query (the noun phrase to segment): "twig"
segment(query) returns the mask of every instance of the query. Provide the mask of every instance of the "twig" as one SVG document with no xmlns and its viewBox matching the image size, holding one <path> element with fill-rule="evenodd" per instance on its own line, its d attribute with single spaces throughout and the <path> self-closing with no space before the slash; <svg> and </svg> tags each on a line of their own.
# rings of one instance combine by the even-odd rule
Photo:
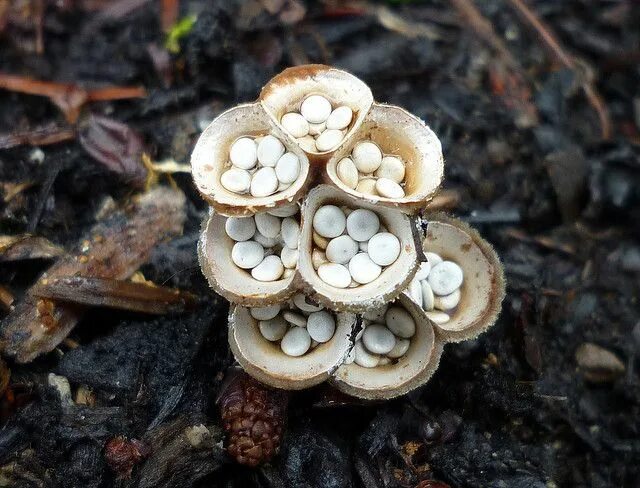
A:
<svg viewBox="0 0 640 488">
<path fill-rule="evenodd" d="M 87 91 L 87 101 L 91 102 L 96 101 L 106 101 L 135 98 L 142 98 L 146 96 L 146 90 L 142 87 L 107 87 L 103 88 L 94 89 Z"/>
<path fill-rule="evenodd" d="M 366 6 L 361 2 L 356 1 L 354 2 L 343 2 L 335 1 L 325 3 L 323 13 L 324 16 L 328 17 L 339 18 L 347 16 L 361 16 L 366 14 Z"/>
<path fill-rule="evenodd" d="M 176 22 L 178 17 L 179 11 L 179 0 L 162 0 L 161 5 L 161 26 L 164 33 L 168 32 Z"/>
<path fill-rule="evenodd" d="M 480 38 L 488 44 L 501 56 L 503 60 L 512 67 L 517 67 L 520 69 L 519 63 L 515 60 L 504 42 L 497 34 L 492 24 L 480 11 L 475 5 L 472 0 L 451 0 L 451 2 L 465 22 Z"/>
<path fill-rule="evenodd" d="M 436 27 L 423 22 L 418 22 L 406 19 L 385 6 L 368 7 L 371 14 L 373 14 L 382 26 L 389 30 L 410 38 L 426 38 L 432 40 L 439 40 L 442 36 L 440 32 Z"/>
<path fill-rule="evenodd" d="M 60 83 L 37 80 L 26 77 L 8 74 L 0 72 L 0 89 L 40 96 L 48 97 L 52 102 L 60 108 L 69 123 L 75 123 L 78 119 L 81 107 L 87 102 L 96 101 L 104 101 L 135 98 L 142 98 L 146 96 L 146 90 L 142 87 L 110 87 L 87 90 L 77 85 L 70 83 Z"/>
<path fill-rule="evenodd" d="M 544 236 L 531 236 L 519 229 L 514 228 L 510 228 L 505 230 L 505 233 L 508 237 L 527 243 L 535 244 L 547 249 L 562 252 L 569 255 L 575 255 L 576 251 L 575 247 L 573 245 L 557 241 L 552 238 Z"/>
<path fill-rule="evenodd" d="M 45 9 L 44 0 L 36 0 L 35 5 L 35 9 L 34 16 L 36 39 L 35 43 L 36 49 L 36 53 L 41 56 L 44 52 L 44 39 L 43 35 L 44 23 L 44 19 Z"/>
<path fill-rule="evenodd" d="M 490 20 L 485 17 L 471 0 L 452 0 L 452 4 L 462 19 L 461 26 L 469 29 L 480 39 L 489 46 L 497 53 L 497 57 L 488 67 L 491 86 L 494 94 L 499 96 L 505 106 L 516 114 L 515 121 L 516 125 L 523 128 L 530 127 L 537 124 L 538 118 L 537 108 L 531 101 L 531 90 L 523 69 L 519 62 L 513 57 L 507 46 L 496 32 Z"/>
<path fill-rule="evenodd" d="M 508 4 L 512 7 L 521 19 L 534 29 L 548 52 L 561 64 L 567 68 L 577 72 L 579 66 L 575 59 L 565 51 L 557 38 L 548 26 L 521 0 L 506 0 Z M 601 129 L 602 139 L 606 140 L 610 139 L 612 132 L 612 126 L 607 106 L 591 80 L 584 76 L 579 76 L 582 80 L 581 86 L 587 99 L 597 114 L 599 119 Z"/>
<path fill-rule="evenodd" d="M 410 38 L 427 38 L 431 40 L 438 40 L 442 38 L 442 33 L 438 27 L 428 23 L 418 21 L 414 18 L 406 18 L 395 11 L 385 6 L 373 4 L 366 1 L 358 0 L 352 0 L 350 1 L 343 1 L 325 2 L 324 9 L 324 15 L 328 17 L 360 16 L 369 15 L 375 18 L 380 25 L 389 30 Z"/>
<path fill-rule="evenodd" d="M 75 130 L 69 127 L 60 127 L 53 124 L 40 127 L 26 131 L 7 134 L 0 134 L 0 149 L 6 149 L 22 145 L 44 146 L 74 139 L 77 136 Z"/>
</svg>

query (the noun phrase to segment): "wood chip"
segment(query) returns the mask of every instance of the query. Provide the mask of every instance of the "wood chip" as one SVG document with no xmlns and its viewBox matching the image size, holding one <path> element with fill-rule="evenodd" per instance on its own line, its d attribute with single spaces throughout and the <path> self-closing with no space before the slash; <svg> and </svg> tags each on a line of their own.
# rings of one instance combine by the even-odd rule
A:
<svg viewBox="0 0 640 488">
<path fill-rule="evenodd" d="M 181 311 L 188 305 L 193 304 L 195 300 L 194 295 L 172 288 L 143 283 L 104 278 L 75 276 L 49 279 L 44 284 L 42 279 L 28 293 L 38 297 L 71 304 L 78 304 L 92 306 L 101 306 L 151 314 L 163 314 Z"/>
<path fill-rule="evenodd" d="M 41 276 L 38 282 L 41 286 L 51 280 L 64 277 L 77 276 L 118 279 L 122 280 L 131 276 L 148 258 L 153 248 L 160 242 L 181 233 L 185 219 L 185 198 L 182 192 L 164 187 L 159 187 L 135 198 L 127 208 L 113 213 L 103 221 L 96 224 L 85 238 L 80 240 L 76 250 L 58 261 Z M 22 363 L 31 361 L 40 355 L 52 350 L 69 334 L 83 314 L 85 306 L 59 303 L 27 293 L 9 316 L 5 318 L 0 328 L 0 348 L 3 353 Z"/>
<path fill-rule="evenodd" d="M 64 249 L 52 243 L 44 237 L 35 236 L 28 234 L 21 234 L 12 236 L 4 235 L 0 235 L 0 262 L 5 262 L 35 259 L 49 259 L 61 256 L 65 253 Z"/>
</svg>

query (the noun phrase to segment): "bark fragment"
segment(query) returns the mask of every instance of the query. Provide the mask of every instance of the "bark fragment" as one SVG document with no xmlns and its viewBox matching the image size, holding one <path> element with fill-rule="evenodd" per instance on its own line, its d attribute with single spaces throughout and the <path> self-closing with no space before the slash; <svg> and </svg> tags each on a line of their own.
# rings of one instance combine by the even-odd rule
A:
<svg viewBox="0 0 640 488">
<path fill-rule="evenodd" d="M 94 226 L 86 237 L 80 240 L 76 250 L 58 261 L 42 275 L 34 286 L 45 285 L 50 280 L 74 276 L 116 279 L 123 280 L 132 275 L 148 258 L 156 244 L 181 232 L 185 218 L 185 197 L 180 191 L 159 187 L 138 197 L 125 209 L 115 212 Z M 59 303 L 27 293 L 11 314 L 5 318 L 0 327 L 0 348 L 3 353 L 22 363 L 31 361 L 38 356 L 54 349 L 71 331 L 83 314 L 85 307 L 79 305 Z"/>
</svg>

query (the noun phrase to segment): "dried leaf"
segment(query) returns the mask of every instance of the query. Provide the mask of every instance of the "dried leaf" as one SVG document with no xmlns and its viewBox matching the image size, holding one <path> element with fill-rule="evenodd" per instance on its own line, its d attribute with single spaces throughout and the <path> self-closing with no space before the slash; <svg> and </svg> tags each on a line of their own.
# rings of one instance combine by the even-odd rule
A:
<svg viewBox="0 0 640 488">
<path fill-rule="evenodd" d="M 144 151 L 144 144 L 142 138 L 139 134 L 124 123 L 105 117 L 95 115 L 90 117 L 86 125 L 80 132 L 80 142 L 84 149 L 96 160 L 112 171 L 121 175 L 128 182 L 134 186 L 141 187 L 144 183 L 147 173 L 142 162 L 142 155 Z"/>
<path fill-rule="evenodd" d="M 134 467 L 150 454 L 151 450 L 146 444 L 136 439 L 128 439 L 122 436 L 119 436 L 108 440 L 104 447 L 105 459 L 110 468 L 116 473 L 118 479 L 130 479 Z"/>
<path fill-rule="evenodd" d="M 127 209 L 110 214 L 107 219 L 95 225 L 86 238 L 80 241 L 75 251 L 59 260 L 41 276 L 40 281 L 73 276 L 125 279 L 132 275 L 148 258 L 156 244 L 181 232 L 185 218 L 185 198 L 182 192 L 164 187 L 159 187 L 136 198 Z M 49 299 L 39 298 L 27 293 L 11 314 L 4 319 L 0 328 L 0 348 L 4 354 L 15 357 L 18 362 L 29 362 L 38 356 L 54 349 L 71 331 L 85 310 L 85 306 L 57 303 Z"/>
</svg>

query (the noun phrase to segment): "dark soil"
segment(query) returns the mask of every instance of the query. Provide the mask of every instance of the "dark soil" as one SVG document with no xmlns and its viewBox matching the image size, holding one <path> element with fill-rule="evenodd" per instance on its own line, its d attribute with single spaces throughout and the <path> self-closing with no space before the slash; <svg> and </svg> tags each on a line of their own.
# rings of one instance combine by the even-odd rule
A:
<svg viewBox="0 0 640 488">
<path fill-rule="evenodd" d="M 10 363 L 12 392 L 23 401 L 12 405 L 4 398 L 0 436 L 0 486 L 35 487 L 413 487 L 431 478 L 455 487 L 637 487 L 640 482 L 640 49 L 640 10 L 634 0 L 574 1 L 535 0 L 527 2 L 576 63 L 568 68 L 548 51 L 540 37 L 505 0 L 476 2 L 515 63 L 458 16 L 457 2 L 397 1 L 382 3 L 307 2 L 305 17 L 291 25 L 292 11 L 270 14 L 262 7 L 279 1 L 180 1 L 178 20 L 195 14 L 195 23 L 177 43 L 178 52 L 168 53 L 159 20 L 162 2 L 82 0 L 0 2 L 0 66 L 3 73 L 82 86 L 145 86 L 147 97 L 84 104 L 76 128 L 85 136 L 100 115 L 126 124 L 120 140 L 133 154 L 99 160 L 50 99 L 0 89 L 0 140 L 35 130 L 73 129 L 67 140 L 51 145 L 6 144 L 0 152 L 0 181 L 5 202 L 0 204 L 0 235 L 30 232 L 69 249 L 92 224 L 106 197 L 122 202 L 141 188 L 139 156 L 143 148 L 155 162 L 170 159 L 185 163 L 201 129 L 224 108 L 256 98 L 263 83 L 288 65 L 321 62 L 349 70 L 369 83 L 376 99 L 403 106 L 427 122 L 443 142 L 451 212 L 475 226 L 495 246 L 505 265 L 509 289 L 498 324 L 477 340 L 447 346 L 438 371 L 426 386 L 398 400 L 376 404 L 329 402 L 325 386 L 292 396 L 281 455 L 263 468 L 251 469 L 234 464 L 220 449 L 220 419 L 214 402 L 226 370 L 233 362 L 226 340 L 227 303 L 208 289 L 196 262 L 195 245 L 205 208 L 186 173 L 173 176 L 188 198 L 184 236 L 159 246 L 141 272 L 153 282 L 190 290 L 204 299 L 187 313 L 159 317 L 93 308 L 69 336 L 79 347 L 67 344 L 27 365 Z M 147 445 L 129 480 L 116 478 L 105 457 L 105 443 L 120 435 Z M 0 285 L 18 297 L 49 264 L 47 259 L 0 262 Z M 591 372 L 579 367 L 575 353 L 583 343 L 594 343 L 616 355 L 625 366 L 622 373 L 605 362 Z M 183 450 L 177 439 L 186 426 L 206 424 L 216 441 L 196 452 Z M 89 406 L 62 399 L 47 379 L 50 372 L 68 378 L 75 399 L 80 388 L 94 392 Z M 611 119 L 611 137 L 602 140 L 603 124 L 582 87 L 590 75 Z M 382 7 L 406 20 L 391 31 L 380 24 L 389 15 Z M 7 192 L 18 182 L 29 185 L 7 202 Z M 40 24 L 43 52 L 36 52 Z M 45 10 L 39 23 L 38 4 Z"/>
</svg>

